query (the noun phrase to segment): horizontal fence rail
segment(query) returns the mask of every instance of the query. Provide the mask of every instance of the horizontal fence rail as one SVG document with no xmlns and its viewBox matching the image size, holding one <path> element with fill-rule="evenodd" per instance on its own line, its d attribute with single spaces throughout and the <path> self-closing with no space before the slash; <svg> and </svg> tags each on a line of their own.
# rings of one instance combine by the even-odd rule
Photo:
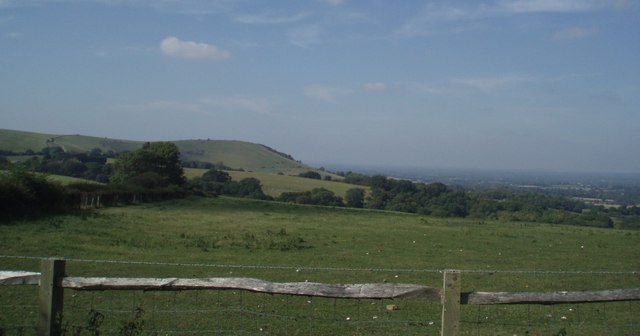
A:
<svg viewBox="0 0 640 336">
<path fill-rule="evenodd" d="M 250 278 L 132 278 L 80 277 L 63 277 L 59 283 L 59 287 L 77 290 L 138 290 L 149 291 L 176 290 L 241 290 L 260 293 L 355 299 L 414 299 L 441 300 L 442 293 L 440 289 L 421 285 L 392 283 L 347 284 L 328 284 L 309 282 L 272 282 Z M 640 288 L 588 291 L 523 292 L 465 292 L 460 294 L 460 304 L 477 305 L 512 304 L 556 304 L 627 301 L 640 300 Z M 38 285 L 40 281 L 40 272 L 12 271 L 0 271 L 0 285 Z"/>
<path fill-rule="evenodd" d="M 634 288 L 630 289 L 620 289 L 589 291 L 575 291 L 537 292 L 473 292 L 461 294 L 461 304 L 480 305 L 509 304 L 555 304 L 578 303 L 606 302 L 627 301 L 640 300 L 640 288 Z"/>
<path fill-rule="evenodd" d="M 40 313 L 40 335 L 58 335 L 59 326 L 55 320 L 62 314 L 62 290 L 66 288 L 81 291 L 128 290 L 157 291 L 206 290 L 233 290 L 272 294 L 348 299 L 409 299 L 439 301 L 442 306 L 442 335 L 459 335 L 459 305 L 535 304 L 550 305 L 556 304 L 631 301 L 640 300 L 640 288 L 616 289 L 589 291 L 519 292 L 460 292 L 461 272 L 454 270 L 444 271 L 444 282 L 442 288 L 437 288 L 413 284 L 386 283 L 344 284 L 328 284 L 312 282 L 273 282 L 252 278 L 227 277 L 207 278 L 133 278 L 111 277 L 74 277 L 64 276 L 65 261 L 60 259 L 46 259 L 42 261 L 42 272 L 12 271 L 0 271 L 0 285 L 40 285 L 39 309 Z"/>
</svg>

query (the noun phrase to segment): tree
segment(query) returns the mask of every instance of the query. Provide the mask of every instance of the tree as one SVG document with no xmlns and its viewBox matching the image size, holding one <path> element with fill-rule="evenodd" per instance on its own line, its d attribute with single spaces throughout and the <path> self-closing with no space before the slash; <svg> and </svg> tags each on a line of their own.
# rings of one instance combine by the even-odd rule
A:
<svg viewBox="0 0 640 336">
<path fill-rule="evenodd" d="M 306 172 L 301 173 L 297 176 L 301 177 L 313 179 L 318 179 L 318 180 L 322 178 L 320 174 L 316 172 L 312 171 L 308 171 Z"/>
<path fill-rule="evenodd" d="M 174 144 L 169 142 L 159 142 L 155 143 L 145 143 L 141 149 L 121 155 L 114 165 L 111 181 L 115 183 L 119 183 L 123 184 L 128 182 L 133 178 L 142 174 L 152 172 L 158 174 L 162 179 L 162 186 L 173 185 L 184 185 L 186 181 L 184 177 L 183 170 L 180 163 L 180 155 L 178 147 Z"/>
<path fill-rule="evenodd" d="M 10 167 L 11 165 L 10 161 L 4 156 L 0 156 L 0 169 L 6 169 Z"/>
<path fill-rule="evenodd" d="M 348 190 L 347 191 L 345 197 L 346 206 L 349 207 L 359 208 L 363 208 L 364 204 L 365 192 L 365 190 L 361 188 L 353 188 Z"/>
<path fill-rule="evenodd" d="M 209 169 L 208 171 L 204 173 L 202 177 L 202 181 L 208 182 L 212 182 L 225 183 L 231 181 L 231 178 L 229 174 L 223 171 L 222 171 L 215 169 Z"/>
<path fill-rule="evenodd" d="M 249 198 L 258 199 L 268 199 L 268 196 L 263 192 L 261 183 L 258 179 L 250 177 L 251 178 L 245 178 L 236 183 L 237 182 L 227 182 L 227 194 L 234 196 Z"/>
</svg>

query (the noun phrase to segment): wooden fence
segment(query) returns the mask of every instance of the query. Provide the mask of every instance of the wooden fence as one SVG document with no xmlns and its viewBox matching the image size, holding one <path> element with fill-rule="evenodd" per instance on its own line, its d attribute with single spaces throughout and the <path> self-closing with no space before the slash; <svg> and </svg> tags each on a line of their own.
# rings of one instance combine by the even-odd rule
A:
<svg viewBox="0 0 640 336">
<path fill-rule="evenodd" d="M 558 304 L 624 301 L 640 300 L 640 288 L 591 291 L 521 292 L 461 292 L 461 272 L 454 270 L 444 271 L 442 288 L 437 288 L 412 284 L 373 283 L 367 284 L 330 284 L 303 282 L 278 283 L 248 278 L 206 278 L 192 279 L 170 278 L 116 278 L 94 277 L 65 277 L 65 261 L 61 259 L 43 259 L 41 263 L 41 272 L 7 271 L 0 271 L 0 285 L 39 285 L 38 314 L 38 335 L 55 336 L 60 334 L 63 308 L 63 293 L 65 288 L 84 291 L 125 290 L 166 291 L 199 290 L 238 290 L 262 293 L 350 299 L 413 299 L 439 301 L 442 306 L 442 314 L 441 335 L 459 335 L 460 304 L 479 305 L 512 304 L 542 304 L 547 305 Z"/>
</svg>

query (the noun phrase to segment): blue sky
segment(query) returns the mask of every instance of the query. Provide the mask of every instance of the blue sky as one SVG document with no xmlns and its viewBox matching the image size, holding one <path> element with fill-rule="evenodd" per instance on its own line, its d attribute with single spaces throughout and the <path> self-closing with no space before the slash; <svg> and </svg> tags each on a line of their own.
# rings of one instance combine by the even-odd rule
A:
<svg viewBox="0 0 640 336">
<path fill-rule="evenodd" d="M 456 1 L 309 0 L 305 1 L 205 0 L 0 0 L 0 127 L 57 134 L 81 134 L 137 140 L 234 139 L 266 144 L 305 162 L 320 164 L 384 165 L 441 168 L 494 169 L 593 172 L 640 172 L 640 4 L 633 0 L 512 0 Z"/>
</svg>

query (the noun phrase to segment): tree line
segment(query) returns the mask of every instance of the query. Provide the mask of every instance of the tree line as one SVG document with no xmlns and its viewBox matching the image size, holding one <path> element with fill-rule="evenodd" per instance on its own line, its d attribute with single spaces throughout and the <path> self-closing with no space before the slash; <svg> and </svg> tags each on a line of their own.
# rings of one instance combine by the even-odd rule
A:
<svg viewBox="0 0 640 336">
<path fill-rule="evenodd" d="M 66 153 L 59 149 L 49 148 L 30 159 L 15 165 L 0 159 L 0 169 L 11 168 L 0 176 L 1 211 L 14 216 L 23 214 L 81 207 L 98 199 L 98 206 L 181 197 L 191 192 L 208 195 L 222 195 L 303 204 L 387 210 L 442 217 L 464 217 L 607 227 L 617 224 L 622 227 L 639 227 L 640 209 L 634 206 L 616 209 L 588 206 L 582 202 L 565 197 L 500 189 L 490 189 L 469 191 L 439 183 L 421 183 L 387 177 L 380 175 L 371 176 L 350 172 L 341 174 L 343 182 L 357 185 L 347 191 L 344 198 L 323 187 L 301 192 L 285 192 L 275 198 L 265 194 L 260 181 L 255 178 L 246 178 L 239 181 L 232 180 L 223 163 L 213 164 L 202 176 L 187 180 L 184 175 L 179 150 L 175 144 L 169 142 L 145 143 L 139 150 L 117 154 L 105 153 L 97 149 L 84 153 Z M 30 172 L 38 172 L 79 177 L 100 181 L 104 184 L 76 183 L 64 187 L 49 181 L 42 175 L 36 175 Z M 307 172 L 298 176 L 320 180 L 321 176 L 318 172 Z M 107 163 L 109 157 L 117 157 L 116 163 Z"/>
</svg>

